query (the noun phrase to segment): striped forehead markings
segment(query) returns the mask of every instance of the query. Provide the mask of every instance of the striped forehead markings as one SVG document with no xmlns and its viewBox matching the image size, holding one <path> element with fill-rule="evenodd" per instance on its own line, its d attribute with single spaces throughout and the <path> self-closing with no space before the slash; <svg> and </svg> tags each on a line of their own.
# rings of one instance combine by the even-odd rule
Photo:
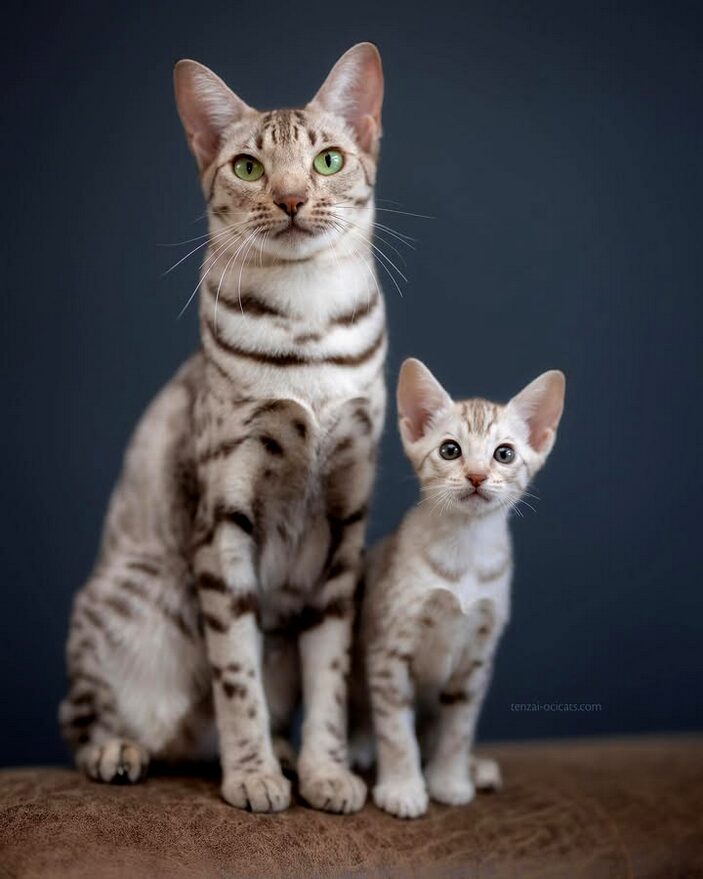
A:
<svg viewBox="0 0 703 879">
<path fill-rule="evenodd" d="M 269 111 L 263 115 L 260 129 L 256 137 L 257 148 L 261 149 L 265 137 L 269 136 L 274 145 L 283 145 L 300 141 L 302 132 L 306 133 L 312 145 L 316 139 L 316 134 L 311 128 L 307 128 L 307 117 L 304 111 L 296 109 L 282 110 Z"/>
<path fill-rule="evenodd" d="M 491 428 L 496 422 L 498 415 L 498 408 L 496 404 L 490 402 L 480 398 L 468 400 L 461 403 L 461 412 L 464 420 L 470 433 L 483 435 L 487 435 Z"/>
</svg>

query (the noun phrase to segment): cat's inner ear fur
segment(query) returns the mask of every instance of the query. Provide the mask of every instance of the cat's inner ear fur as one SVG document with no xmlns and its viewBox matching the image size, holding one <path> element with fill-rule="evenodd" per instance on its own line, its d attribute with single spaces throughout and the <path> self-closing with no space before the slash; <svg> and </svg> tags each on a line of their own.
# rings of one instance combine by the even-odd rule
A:
<svg viewBox="0 0 703 879">
<path fill-rule="evenodd" d="M 411 358 L 404 361 L 400 371 L 397 389 L 397 402 L 400 432 L 405 443 L 413 443 L 422 438 L 437 415 L 450 409 L 454 402 L 426 366 L 419 360 Z"/>
<path fill-rule="evenodd" d="M 205 170 L 216 159 L 224 131 L 235 121 L 251 110 L 220 78 L 208 68 L 193 60 L 185 59 L 178 62 L 174 69 L 174 85 L 177 108 L 188 139 L 189 145 L 195 156 L 200 171 Z"/>
<path fill-rule="evenodd" d="M 533 450 L 545 457 L 553 446 L 558 425 L 563 411 L 565 390 L 565 376 L 560 370 L 550 370 L 541 375 L 529 384 L 509 402 L 509 406 L 529 427 L 529 443 Z"/>
<path fill-rule="evenodd" d="M 339 59 L 310 104 L 344 119 L 353 130 L 357 141 L 363 151 L 373 156 L 377 154 L 381 128 L 381 109 L 383 100 L 384 82 L 380 54 L 373 44 L 367 42 L 354 45 Z"/>
</svg>

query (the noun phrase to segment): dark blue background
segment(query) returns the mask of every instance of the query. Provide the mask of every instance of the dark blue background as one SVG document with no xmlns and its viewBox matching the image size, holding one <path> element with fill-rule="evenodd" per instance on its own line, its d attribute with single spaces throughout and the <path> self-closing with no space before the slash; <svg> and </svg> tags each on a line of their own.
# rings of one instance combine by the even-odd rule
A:
<svg viewBox="0 0 703 879">
<path fill-rule="evenodd" d="M 202 196 L 172 101 L 171 68 L 175 59 L 189 55 L 213 67 L 253 106 L 296 105 L 311 97 L 337 56 L 354 42 L 370 38 L 381 47 L 387 77 L 380 206 L 434 216 L 429 220 L 384 212 L 378 219 L 418 238 L 417 251 L 407 251 L 402 300 L 385 277 L 392 337 L 388 377 L 394 382 L 401 359 L 411 353 L 425 359 L 454 394 L 506 398 L 545 368 L 561 367 L 569 377 L 566 410 L 557 447 L 536 486 L 542 500 L 514 524 L 517 553 L 513 622 L 505 639 L 482 725 L 483 737 L 523 737 L 692 728 L 700 724 L 701 548 L 701 255 L 701 15 L 695 3 L 225 3 L 169 2 L 142 4 L 34 4 L 7 12 L 2 63 L 4 204 L 1 347 L 4 412 L 2 435 L 2 761 L 49 762 L 63 757 L 54 714 L 64 686 L 63 649 L 71 596 L 91 569 L 106 502 L 129 434 L 144 406 L 196 344 L 196 308 L 175 319 L 197 280 L 197 256 L 163 280 L 160 274 L 187 249 L 158 246 L 202 233 Z M 415 489 L 390 419 L 380 473 L 372 533 L 388 530 L 414 498 Z M 514 713 L 509 705 L 533 700 L 602 703 L 599 713 Z"/>
</svg>

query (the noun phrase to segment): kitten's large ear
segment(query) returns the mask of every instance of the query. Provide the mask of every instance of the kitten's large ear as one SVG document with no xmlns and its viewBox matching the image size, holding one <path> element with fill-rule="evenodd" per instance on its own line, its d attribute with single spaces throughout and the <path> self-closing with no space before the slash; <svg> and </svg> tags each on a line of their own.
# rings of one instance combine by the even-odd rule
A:
<svg viewBox="0 0 703 879">
<path fill-rule="evenodd" d="M 553 446 L 558 425 L 563 411 L 565 390 L 565 376 L 560 370 L 550 370 L 541 375 L 529 384 L 509 402 L 508 406 L 512 409 L 525 421 L 529 428 L 529 442 L 534 451 L 545 457 Z"/>
<path fill-rule="evenodd" d="M 208 167 L 215 159 L 224 130 L 233 122 L 251 109 L 210 69 L 195 61 L 185 59 L 177 62 L 174 69 L 174 85 L 177 108 L 187 136 L 190 147 L 196 158 L 200 172 Z"/>
<path fill-rule="evenodd" d="M 405 443 L 414 443 L 423 436 L 429 423 L 436 415 L 452 406 L 452 399 L 423 363 L 411 357 L 402 364 L 399 376 L 397 390 L 397 402 L 400 434 Z"/>
<path fill-rule="evenodd" d="M 354 130 L 361 149 L 370 154 L 375 155 L 381 133 L 381 113 L 384 85 L 380 54 L 373 44 L 366 42 L 353 46 L 339 59 L 311 103 L 344 119 Z"/>
</svg>

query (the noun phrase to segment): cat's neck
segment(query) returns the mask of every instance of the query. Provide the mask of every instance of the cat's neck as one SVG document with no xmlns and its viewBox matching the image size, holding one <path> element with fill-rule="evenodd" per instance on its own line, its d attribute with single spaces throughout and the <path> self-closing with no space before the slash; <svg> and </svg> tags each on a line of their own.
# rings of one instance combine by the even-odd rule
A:
<svg viewBox="0 0 703 879">
<path fill-rule="evenodd" d="M 218 319 L 226 319 L 226 305 L 234 303 L 246 314 L 247 302 L 254 307 L 256 302 L 268 305 L 271 310 L 311 324 L 324 324 L 331 318 L 347 310 L 357 296 L 363 297 L 378 288 L 370 246 L 367 242 L 342 240 L 334 243 L 308 258 L 297 260 L 274 259 L 261 253 L 256 244 L 237 253 L 237 248 L 219 253 L 216 239 L 209 245 L 201 273 L 200 309 L 212 312 L 215 300 L 224 304 L 223 310 L 218 307 Z"/>
<path fill-rule="evenodd" d="M 342 238 L 337 244 L 331 243 L 320 253 L 306 260 L 282 261 L 259 256 L 256 246 L 241 255 L 236 251 L 219 261 L 215 238 L 204 263 L 200 285 L 200 327 L 204 353 L 212 367 L 207 378 L 229 392 L 233 383 L 242 396 L 299 399 L 318 409 L 334 399 L 362 396 L 379 377 L 386 349 L 384 306 L 368 242 Z"/>
</svg>

